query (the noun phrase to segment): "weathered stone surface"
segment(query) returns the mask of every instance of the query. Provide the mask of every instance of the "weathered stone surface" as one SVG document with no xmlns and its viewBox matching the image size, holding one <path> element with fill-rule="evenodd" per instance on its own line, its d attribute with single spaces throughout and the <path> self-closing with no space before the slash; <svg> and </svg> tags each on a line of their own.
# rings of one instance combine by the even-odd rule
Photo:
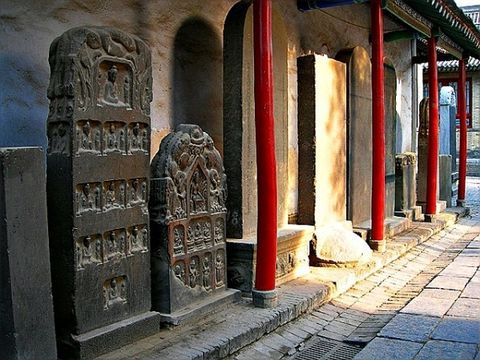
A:
<svg viewBox="0 0 480 360">
<path fill-rule="evenodd" d="M 50 50 L 51 77 L 48 92 L 50 107 L 47 123 L 48 142 L 47 171 L 47 189 L 52 262 L 54 304 L 60 355 L 64 357 L 84 357 L 83 344 L 74 337 L 101 328 L 116 327 L 115 323 L 143 314 L 159 321 L 159 316 L 150 312 L 150 235 L 147 206 L 149 187 L 150 121 L 150 103 L 152 99 L 151 57 L 149 48 L 142 40 L 116 29 L 99 27 L 82 27 L 69 30 L 52 43 Z M 122 339 L 128 342 L 152 332 L 154 327 L 147 325 L 148 331 L 137 331 Z M 105 347 L 99 337 L 88 353 L 95 354 L 104 351 Z"/>
<path fill-rule="evenodd" d="M 432 280 L 427 286 L 427 288 L 433 288 L 453 290 L 463 290 L 469 279 L 468 278 L 451 276 L 438 276 Z"/>
<path fill-rule="evenodd" d="M 347 143 L 347 175 L 347 219 L 352 221 L 354 227 L 370 220 L 371 194 L 372 134 L 371 107 L 371 64 L 368 52 L 362 47 L 357 46 L 352 49 L 344 50 L 337 54 L 336 59 L 345 63 L 347 68 L 347 132 L 348 136 Z"/>
<path fill-rule="evenodd" d="M 384 69 L 385 109 L 385 217 L 391 217 L 394 215 L 395 199 L 395 161 L 397 142 L 397 117 L 398 115 L 396 110 L 397 78 L 395 68 L 391 65 L 385 65 Z"/>
<path fill-rule="evenodd" d="M 51 284 L 50 259 L 48 244 L 47 215 L 46 205 L 44 153 L 41 148 L 0 148 L 0 321 L 0 345 L 2 357 L 6 359 L 57 359 Z"/>
<path fill-rule="evenodd" d="M 380 331 L 379 336 L 404 340 L 420 342 L 424 342 L 428 340 L 430 334 L 441 319 L 431 317 L 418 315 L 398 314 Z"/>
<path fill-rule="evenodd" d="M 452 204 L 452 170 L 451 163 L 452 165 L 451 155 L 439 155 L 438 165 L 439 167 L 439 199 L 446 201 L 446 206 L 451 208 Z"/>
<path fill-rule="evenodd" d="M 473 344 L 465 344 L 456 342 L 452 342 L 432 340 L 427 342 L 418 354 L 415 360 L 447 359 L 473 359 L 475 355 L 476 351 L 476 346 Z"/>
<path fill-rule="evenodd" d="M 470 298 L 459 298 L 453 305 L 449 311 L 447 312 L 447 316 L 452 316 L 466 318 L 475 319 L 472 321 L 477 321 L 480 317 L 480 299 Z"/>
<path fill-rule="evenodd" d="M 314 227 L 307 225 L 294 225 L 292 224 L 279 229 L 277 233 L 277 249 L 276 282 L 277 286 L 291 280 L 308 273 L 308 261 L 310 241 L 313 239 Z M 249 293 L 252 291 L 255 278 L 257 247 L 256 237 L 244 239 L 227 239 L 227 264 L 228 286 L 232 288 L 238 289 L 245 293 Z"/>
<path fill-rule="evenodd" d="M 474 319 L 466 319 L 451 317 L 445 317 L 440 323 L 435 330 L 432 335 L 432 339 L 444 340 L 476 344 L 480 343 L 480 322 Z"/>
<path fill-rule="evenodd" d="M 372 251 L 364 240 L 343 225 L 344 224 L 337 224 L 321 227 L 316 230 L 316 255 L 322 265 L 326 265 L 330 264 L 340 266 L 342 265 L 349 266 L 360 263 L 364 263 L 370 260 L 372 255 Z"/>
<path fill-rule="evenodd" d="M 353 359 L 358 360 L 368 360 L 380 358 L 395 360 L 406 360 L 413 359 L 422 347 L 422 344 L 414 342 L 393 339 L 379 338 L 375 338 Z"/>
<path fill-rule="evenodd" d="M 152 234 L 152 290 L 153 308 L 165 314 L 171 314 L 220 292 L 225 292 L 227 281 L 225 229 L 227 188 L 222 159 L 210 136 L 195 125 L 180 125 L 175 132 L 170 134 L 162 141 L 160 148 L 151 165 L 152 185 L 150 204 Z"/>
<path fill-rule="evenodd" d="M 317 55 L 310 55 L 298 58 L 298 86 L 299 94 L 298 123 L 299 155 L 299 212 L 298 219 L 299 223 L 321 226 L 346 219 L 346 126 L 345 122 L 346 82 L 345 65 L 340 62 Z M 334 161 L 335 167 L 328 167 L 324 164 Z"/>
</svg>

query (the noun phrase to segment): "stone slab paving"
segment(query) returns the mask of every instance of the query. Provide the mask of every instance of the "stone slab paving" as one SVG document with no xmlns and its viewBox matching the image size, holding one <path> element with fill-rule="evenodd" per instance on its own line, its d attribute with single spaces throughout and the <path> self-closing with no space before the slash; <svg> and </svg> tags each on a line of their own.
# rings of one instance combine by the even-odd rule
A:
<svg viewBox="0 0 480 360">
<path fill-rule="evenodd" d="M 457 277 L 469 280 L 464 289 L 436 287 L 432 280 L 455 260 L 458 264 L 457 271 L 461 267 L 478 267 L 474 253 L 475 247 L 465 248 L 479 239 L 472 237 L 472 231 L 480 232 L 480 222 L 470 219 L 463 219 L 453 227 L 460 209 L 447 212 L 439 223 L 413 223 L 411 228 L 391 239 L 384 254 L 375 254 L 373 261 L 355 269 L 334 269 L 316 268 L 308 275 L 279 287 L 279 306 L 275 309 L 255 309 L 248 298 L 197 321 L 172 328 L 162 329 L 155 335 L 100 357 L 104 360 L 123 359 L 209 359 L 218 358 L 245 359 L 271 359 L 296 357 L 313 339 L 319 339 L 364 344 L 375 338 L 385 325 L 400 315 L 405 317 L 394 321 L 408 321 L 407 316 L 417 316 L 432 321 L 430 316 L 398 313 L 422 291 L 431 290 L 439 293 L 432 299 L 453 302 L 459 299 L 476 300 L 476 286 L 480 281 L 480 276 L 478 272 L 469 279 L 458 274 L 441 276 Z M 417 341 L 403 340 L 400 333 L 397 338 L 381 337 L 371 343 L 380 345 L 387 343 L 399 348 L 398 358 L 408 358 L 410 352 L 418 353 L 423 345 L 422 341 L 429 330 L 428 321 L 423 331 L 416 331 Z M 440 329 L 433 341 L 452 341 L 444 338 L 440 325 L 447 326 L 440 323 L 435 329 Z M 414 344 L 412 348 L 401 346 L 404 342 Z M 462 311 L 464 303 L 460 302 L 456 311 Z"/>
</svg>

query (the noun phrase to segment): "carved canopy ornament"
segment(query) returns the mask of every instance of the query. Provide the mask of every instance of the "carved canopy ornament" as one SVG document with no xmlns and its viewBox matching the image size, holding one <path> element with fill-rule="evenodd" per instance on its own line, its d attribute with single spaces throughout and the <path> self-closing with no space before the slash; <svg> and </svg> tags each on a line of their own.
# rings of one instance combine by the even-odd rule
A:
<svg viewBox="0 0 480 360">
<path fill-rule="evenodd" d="M 73 114 L 73 104 L 55 107 L 52 101 L 57 98 L 73 98 L 75 93 L 76 108 L 84 111 L 93 106 L 110 106 L 137 109 L 146 115 L 150 113 L 150 103 L 152 99 L 151 57 L 147 45 L 139 38 L 116 29 L 104 27 L 78 27 L 68 31 L 53 41 L 50 48 L 49 61 L 52 72 L 47 94 L 52 103 L 50 108 L 49 119 L 61 111 Z"/>
<path fill-rule="evenodd" d="M 161 185 L 165 189 L 152 189 L 152 197 L 150 205 L 151 213 L 151 219 L 159 224 L 168 225 L 171 221 L 185 219 L 191 215 L 206 213 L 226 213 L 225 203 L 227 194 L 226 181 L 222 159 L 218 151 L 214 146 L 212 138 L 199 127 L 195 125 L 180 125 L 175 133 L 170 133 L 162 142 L 159 151 L 153 160 L 151 167 L 151 179 L 162 179 Z"/>
</svg>

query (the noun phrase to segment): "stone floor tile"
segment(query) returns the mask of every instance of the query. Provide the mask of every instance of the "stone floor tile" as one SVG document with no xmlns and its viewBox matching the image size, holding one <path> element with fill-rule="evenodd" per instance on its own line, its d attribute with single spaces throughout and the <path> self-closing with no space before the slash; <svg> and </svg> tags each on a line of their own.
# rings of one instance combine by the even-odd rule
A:
<svg viewBox="0 0 480 360">
<path fill-rule="evenodd" d="M 469 278 L 462 277 L 446 276 L 439 275 L 432 280 L 427 286 L 427 288 L 447 289 L 454 290 L 463 290 L 463 289 L 469 280 Z"/>
<path fill-rule="evenodd" d="M 447 276 L 452 276 L 465 277 L 469 278 L 473 276 L 476 270 L 475 267 L 458 265 L 454 263 L 453 263 L 449 265 L 439 274 L 442 275 Z M 480 252 L 479 255 L 480 257 Z"/>
<path fill-rule="evenodd" d="M 416 314 L 420 315 L 441 317 L 441 316 L 445 315 L 455 300 L 451 299 L 447 299 L 429 298 L 425 296 L 415 298 L 403 308 L 400 312 L 403 313 Z"/>
<path fill-rule="evenodd" d="M 463 291 L 460 296 L 462 297 L 480 299 L 480 281 L 471 281 L 471 282 L 467 284 L 467 285 Z"/>
<path fill-rule="evenodd" d="M 470 360 L 474 359 L 476 351 L 476 344 L 467 344 L 455 342 L 442 341 L 436 340 L 432 340 L 427 342 L 418 354 L 415 360 L 448 360 L 452 359 L 463 360 Z"/>
<path fill-rule="evenodd" d="M 346 338 L 345 336 L 331 331 L 325 330 L 324 330 L 320 332 L 319 331 L 318 336 L 334 340 L 340 341 L 344 341 Z"/>
<path fill-rule="evenodd" d="M 451 317 L 447 317 L 442 319 L 440 323 L 434 331 L 431 337 L 433 339 L 441 340 L 454 341 L 468 343 L 480 344 L 480 321 L 476 320 L 457 318 Z"/>
<path fill-rule="evenodd" d="M 480 299 L 464 298 L 459 298 L 455 302 L 451 308 L 447 313 L 447 316 L 451 316 L 458 317 L 475 319 L 475 321 L 480 321 Z"/>
<path fill-rule="evenodd" d="M 428 340 L 430 334 L 441 319 L 437 318 L 418 315 L 402 314 L 398 314 L 379 332 L 379 336 L 404 340 L 420 342 L 424 342 Z"/>
<path fill-rule="evenodd" d="M 436 289 L 424 289 L 419 295 L 419 297 L 435 298 L 440 299 L 445 299 L 454 300 L 459 297 L 460 293 L 461 292 L 456 290 Z"/>
<path fill-rule="evenodd" d="M 377 337 L 368 344 L 358 355 L 354 357 L 354 360 L 372 360 L 377 359 L 400 360 L 412 360 L 422 347 L 422 344 L 414 342 L 392 339 Z"/>
</svg>

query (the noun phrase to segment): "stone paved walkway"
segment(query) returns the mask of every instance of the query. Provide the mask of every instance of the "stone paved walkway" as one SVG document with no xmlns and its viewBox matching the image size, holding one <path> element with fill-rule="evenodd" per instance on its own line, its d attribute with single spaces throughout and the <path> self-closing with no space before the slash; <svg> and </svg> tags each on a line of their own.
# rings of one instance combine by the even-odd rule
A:
<svg viewBox="0 0 480 360">
<path fill-rule="evenodd" d="M 235 359 L 351 359 L 357 354 L 355 359 L 480 359 L 480 178 L 469 178 L 467 190 L 471 215 L 437 234 L 380 270 L 354 285 L 350 290 L 312 312 L 282 327 L 232 356 Z M 351 350 L 342 350 L 342 343 Z"/>
</svg>

